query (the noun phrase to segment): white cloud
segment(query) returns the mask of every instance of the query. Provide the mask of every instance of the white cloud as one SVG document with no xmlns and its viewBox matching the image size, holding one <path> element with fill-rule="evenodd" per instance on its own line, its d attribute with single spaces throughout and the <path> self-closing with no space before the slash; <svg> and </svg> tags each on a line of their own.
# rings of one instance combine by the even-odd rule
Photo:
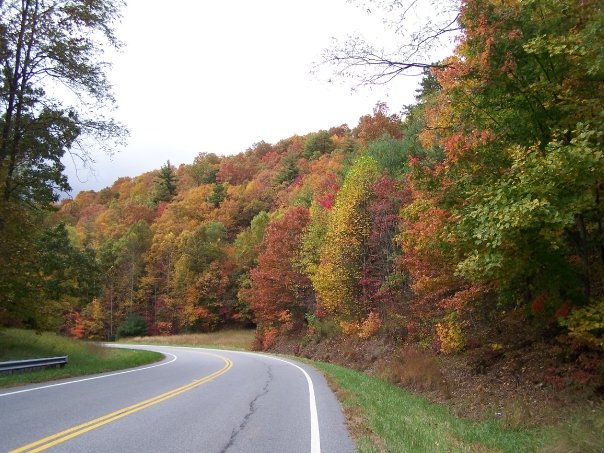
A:
<svg viewBox="0 0 604 453">
<path fill-rule="evenodd" d="M 70 160 L 65 161 L 73 190 L 99 189 L 109 185 L 120 176 L 134 176 L 161 166 L 168 158 L 173 164 L 190 163 L 200 151 L 235 155 L 261 140 L 273 143 L 294 134 L 302 134 L 342 124 L 356 125 L 359 117 L 370 112 L 377 101 L 386 101 L 394 112 L 413 100 L 417 78 L 404 78 L 383 88 L 365 89 L 352 93 L 347 84 L 330 84 L 311 75 L 312 64 L 320 59 L 320 52 L 330 45 L 332 36 L 342 37 L 355 31 L 378 36 L 383 28 L 379 21 L 344 0 L 317 0 L 295 1 L 273 0 L 233 0 L 229 2 L 204 2 L 189 0 L 129 0 L 118 33 L 126 45 L 122 53 L 111 56 L 113 67 L 110 74 L 119 108 L 115 115 L 132 132 L 128 145 L 111 159 L 96 154 L 96 177 L 85 170 L 76 172 Z"/>
</svg>

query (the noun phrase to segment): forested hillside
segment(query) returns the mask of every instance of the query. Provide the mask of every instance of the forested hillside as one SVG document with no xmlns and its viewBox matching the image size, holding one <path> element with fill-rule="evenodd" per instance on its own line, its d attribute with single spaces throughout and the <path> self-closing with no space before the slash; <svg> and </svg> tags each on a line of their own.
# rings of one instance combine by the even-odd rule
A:
<svg viewBox="0 0 604 453">
<path fill-rule="evenodd" d="M 2 249 L 0 320 L 5 324 L 54 329 L 79 338 L 102 339 L 145 333 L 162 335 L 213 330 L 227 326 L 256 327 L 258 348 L 269 349 L 281 339 L 300 337 L 302 342 L 342 334 L 365 342 L 378 334 L 397 344 L 413 344 L 445 354 L 479 349 L 486 364 L 513 343 L 549 341 L 566 361 L 582 362 L 578 383 L 599 381 L 604 343 L 604 12 L 600 1 L 546 0 L 498 2 L 467 0 L 457 20 L 462 34 L 453 55 L 425 69 L 415 104 L 395 115 L 381 102 L 355 125 L 326 125 L 324 130 L 271 143 L 259 142 L 237 156 L 200 153 L 192 163 L 175 168 L 168 162 L 159 170 L 131 178 L 122 178 L 99 192 L 86 191 L 60 203 L 32 230 L 26 198 L 3 201 L 2 236 L 9 239 Z M 6 208 L 9 201 L 24 206 L 17 211 Z"/>
</svg>

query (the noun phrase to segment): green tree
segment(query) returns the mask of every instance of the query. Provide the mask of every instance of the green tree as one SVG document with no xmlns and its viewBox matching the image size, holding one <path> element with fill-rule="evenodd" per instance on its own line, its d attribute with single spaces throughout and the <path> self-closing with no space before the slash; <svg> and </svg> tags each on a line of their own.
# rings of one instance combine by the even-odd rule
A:
<svg viewBox="0 0 604 453">
<path fill-rule="evenodd" d="M 384 135 L 379 139 L 368 143 L 367 148 L 367 154 L 378 162 L 380 168 L 386 171 L 393 177 L 402 177 L 408 170 L 408 147 L 404 146 L 403 142 L 388 135 Z"/>
<path fill-rule="evenodd" d="M 76 288 L 83 285 L 82 277 L 73 274 L 80 251 L 71 246 L 63 229 L 47 230 L 40 209 L 49 209 L 58 198 L 58 192 L 70 189 L 61 160 L 66 152 L 90 165 L 91 139 L 108 153 L 126 135 L 125 128 L 100 114 L 115 103 L 105 74 L 106 63 L 102 61 L 104 47 L 120 47 L 113 30 L 124 2 L 117 0 L 6 0 L 0 2 L 0 250 L 3 270 L 0 274 L 0 316 L 7 322 L 27 322 L 38 327 L 49 327 L 55 324 L 69 298 L 79 299 Z M 81 275 L 90 275 L 86 269 L 80 269 Z"/>
<path fill-rule="evenodd" d="M 162 166 L 157 177 L 154 182 L 153 197 L 153 203 L 166 202 L 172 200 L 177 192 L 177 185 L 176 176 L 169 160 L 168 160 L 166 164 Z"/>
<path fill-rule="evenodd" d="M 176 274 L 175 279 L 180 286 L 185 287 L 190 281 L 193 278 L 206 270 L 213 261 L 222 259 L 225 255 L 224 247 L 227 234 L 226 229 L 222 223 L 215 221 L 210 221 L 201 225 L 191 232 L 186 232 L 181 235 L 182 246 L 180 248 L 180 256 L 176 264 Z"/>
<path fill-rule="evenodd" d="M 455 276 L 498 291 L 501 302 L 530 304 L 537 300 L 551 314 L 564 303 L 580 304 L 602 297 L 603 265 L 601 187 L 604 166 L 601 113 L 604 109 L 603 82 L 604 78 L 603 11 L 598 1 L 537 0 L 528 2 L 466 2 L 459 20 L 464 32 L 454 56 L 445 60 L 447 68 L 435 72 L 440 87 L 426 113 L 428 128 L 422 133 L 424 144 L 440 144 L 444 152 L 441 158 L 414 164 L 415 211 L 423 205 L 432 208 L 432 215 L 414 214 L 407 237 L 415 250 L 405 250 L 408 257 L 421 250 L 423 261 L 429 261 L 437 248 L 453 264 Z M 418 243 L 428 244 L 439 237 L 439 247 L 417 247 Z M 447 268 L 441 260 L 439 269 Z"/>
<path fill-rule="evenodd" d="M 270 217 L 268 213 L 264 211 L 262 211 L 254 217 L 251 222 L 250 227 L 238 234 L 234 242 L 235 254 L 238 264 L 244 268 L 250 268 L 254 266 L 257 257 L 259 253 L 259 247 L 262 242 L 267 227 L 269 223 Z"/>
<path fill-rule="evenodd" d="M 296 260 L 295 264 L 302 269 L 313 280 L 319 267 L 321 251 L 324 243 L 327 230 L 327 226 L 328 212 L 317 202 L 313 201 L 309 209 L 309 222 L 305 230 L 301 239 L 300 251 Z"/>
<path fill-rule="evenodd" d="M 88 250 L 81 250 L 73 246 L 69 238 L 67 230 L 63 223 L 43 231 L 34 231 L 28 242 L 22 242 L 14 252 L 22 255 L 11 270 L 3 270 L 0 300 L 0 312 L 5 323 L 21 324 L 38 329 L 54 329 L 61 325 L 64 312 L 79 308 L 83 303 L 88 302 L 98 293 L 99 272 L 92 252 Z"/>
<path fill-rule="evenodd" d="M 215 183 L 213 187 L 213 191 L 208 197 L 208 202 L 212 203 L 215 208 L 219 208 L 222 201 L 226 198 L 227 194 L 224 183 Z"/>
<path fill-rule="evenodd" d="M 147 334 L 147 323 L 143 317 L 135 313 L 129 313 L 126 317 L 124 321 L 118 326 L 117 333 L 118 338 L 124 337 L 141 336 Z"/>
<path fill-rule="evenodd" d="M 281 159 L 280 164 L 280 168 L 275 175 L 273 179 L 275 183 L 279 184 L 285 182 L 289 184 L 298 176 L 299 172 L 297 161 L 298 159 L 296 155 L 291 153 L 284 155 Z"/>
<path fill-rule="evenodd" d="M 333 141 L 328 131 L 323 130 L 318 132 L 309 134 L 305 140 L 302 155 L 308 159 L 318 159 L 321 155 L 329 153 L 335 149 Z"/>
<path fill-rule="evenodd" d="M 518 299 L 530 302 L 542 292 L 552 308 L 568 301 L 579 303 L 592 297 L 602 278 L 602 209 L 598 198 L 604 169 L 602 113 L 604 109 L 604 54 L 603 39 L 604 13 L 599 2 L 578 3 L 566 0 L 540 0 L 506 6 L 493 3 L 486 9 L 474 2 L 469 4 L 462 17 L 466 33 L 465 43 L 449 69 L 439 75 L 452 104 L 462 100 L 462 111 L 454 109 L 452 121 L 463 115 L 465 126 L 450 135 L 446 147 L 452 165 L 444 178 L 455 182 L 443 202 L 452 208 L 459 221 L 451 229 L 463 251 L 458 269 L 461 274 L 473 280 L 497 281 L 500 287 Z M 474 94 L 468 99 L 469 90 Z"/>
<path fill-rule="evenodd" d="M 195 157 L 193 164 L 187 167 L 187 172 L 197 185 L 206 184 L 212 184 L 216 182 L 216 175 L 218 172 L 220 165 L 220 159 L 215 153 L 201 153 Z"/>
<path fill-rule="evenodd" d="M 103 118 L 98 112 L 114 102 L 105 73 L 105 63 L 100 59 L 104 46 L 120 47 L 113 33 L 113 26 L 119 18 L 123 2 L 116 0 L 7 0 L 0 3 L 0 63 L 3 67 L 0 82 L 0 181 L 3 190 L 2 203 L 14 202 L 45 207 L 57 198 L 57 190 L 68 190 L 69 186 L 60 160 L 67 151 L 89 163 L 87 137 L 96 138 L 100 146 L 110 150 L 113 143 L 108 139 L 123 137 L 125 130 L 113 121 Z M 52 97 L 47 88 L 51 86 L 64 86 L 77 96 Z M 65 99 L 75 99 L 72 105 Z"/>
</svg>

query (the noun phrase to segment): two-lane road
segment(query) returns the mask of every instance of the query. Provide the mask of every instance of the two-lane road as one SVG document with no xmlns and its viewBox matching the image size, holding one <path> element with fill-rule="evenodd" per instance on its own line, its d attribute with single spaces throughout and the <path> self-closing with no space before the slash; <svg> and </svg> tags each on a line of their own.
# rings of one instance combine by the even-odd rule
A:
<svg viewBox="0 0 604 453">
<path fill-rule="evenodd" d="M 241 452 L 268 453 L 302 452 L 306 453 L 355 452 L 354 446 L 347 432 L 339 403 L 326 384 L 324 378 L 311 367 L 274 357 L 250 353 L 189 348 L 139 346 L 145 349 L 159 351 L 167 357 L 161 362 L 132 370 L 4 390 L 0 391 L 0 451 L 7 451 L 122 452 Z"/>
</svg>

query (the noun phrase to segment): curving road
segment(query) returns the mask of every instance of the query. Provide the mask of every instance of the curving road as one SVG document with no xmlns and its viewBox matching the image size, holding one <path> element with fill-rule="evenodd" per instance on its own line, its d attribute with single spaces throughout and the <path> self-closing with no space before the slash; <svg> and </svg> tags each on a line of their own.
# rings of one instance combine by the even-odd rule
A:
<svg viewBox="0 0 604 453">
<path fill-rule="evenodd" d="M 347 432 L 339 403 L 320 374 L 309 366 L 262 354 L 192 348 L 128 346 L 161 352 L 167 357 L 157 364 L 125 371 L 22 387 L 0 391 L 0 451 L 32 452 L 45 450 L 63 452 L 196 452 L 306 453 L 354 452 L 355 448 Z"/>
</svg>

